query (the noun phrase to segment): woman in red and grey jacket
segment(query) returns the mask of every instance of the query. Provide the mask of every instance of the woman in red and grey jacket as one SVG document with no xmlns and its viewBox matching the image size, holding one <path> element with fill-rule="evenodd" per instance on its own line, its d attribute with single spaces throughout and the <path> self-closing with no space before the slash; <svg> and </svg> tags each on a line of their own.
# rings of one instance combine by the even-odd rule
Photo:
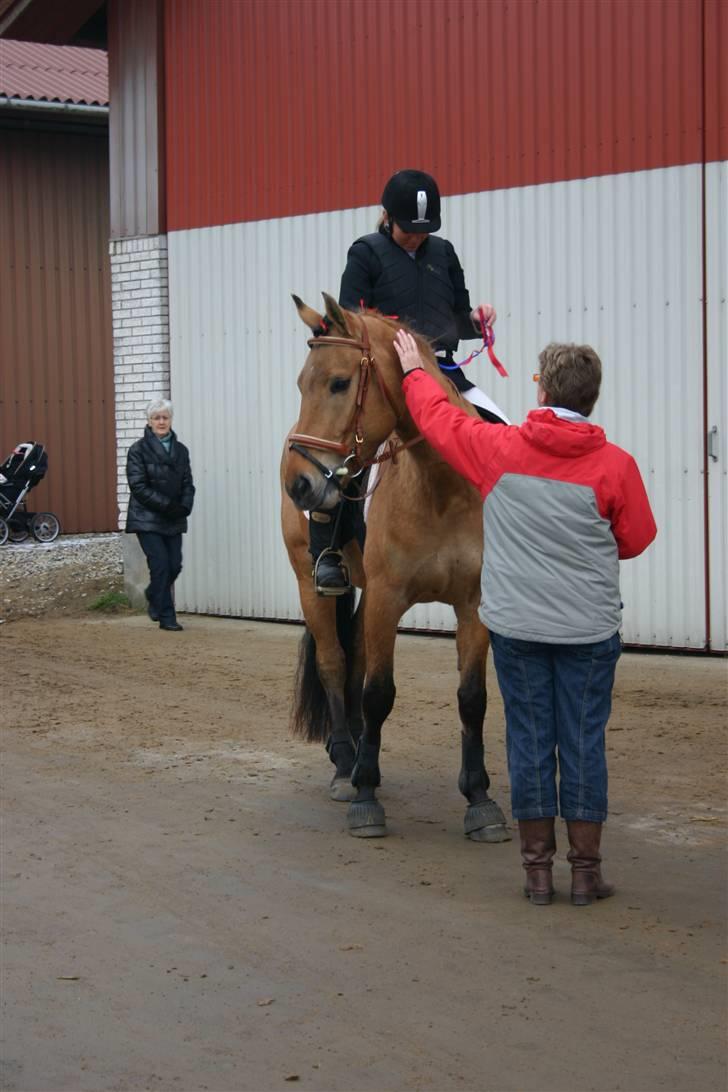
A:
<svg viewBox="0 0 728 1092">
<path fill-rule="evenodd" d="M 414 422 L 434 449 L 481 492 L 484 502 L 484 544 L 480 617 L 489 630 L 497 675 L 504 700 L 513 815 L 518 821 L 528 897 L 535 905 L 551 903 L 556 814 L 566 820 L 572 870 L 572 903 L 583 906 L 615 892 L 601 877 L 600 833 L 608 812 L 605 733 L 620 642 L 619 560 L 639 556 L 655 538 L 656 527 L 638 467 L 630 454 L 608 442 L 602 429 L 587 420 L 598 397 L 602 370 L 598 355 L 588 346 L 550 344 L 539 356 L 538 406 L 521 426 L 490 427 L 450 402 L 443 386 L 424 370 L 413 336 L 402 330 L 394 341 L 405 373 L 403 389 Z"/>
</svg>

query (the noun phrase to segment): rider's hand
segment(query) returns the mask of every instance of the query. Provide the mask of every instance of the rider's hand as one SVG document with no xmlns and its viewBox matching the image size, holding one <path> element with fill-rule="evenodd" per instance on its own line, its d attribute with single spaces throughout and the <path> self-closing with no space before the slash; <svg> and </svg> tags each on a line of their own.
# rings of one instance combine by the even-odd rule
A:
<svg viewBox="0 0 728 1092">
<path fill-rule="evenodd" d="M 399 357 L 403 370 L 405 374 L 412 370 L 423 367 L 423 363 L 414 338 L 410 333 L 402 329 L 400 329 L 394 339 L 393 343 Z"/>
<path fill-rule="evenodd" d="M 481 332 L 481 326 L 480 311 L 482 310 L 484 319 L 486 326 L 491 326 L 495 323 L 497 316 L 495 308 L 490 304 L 482 304 L 472 310 L 470 314 L 470 318 L 478 332 Z"/>
</svg>

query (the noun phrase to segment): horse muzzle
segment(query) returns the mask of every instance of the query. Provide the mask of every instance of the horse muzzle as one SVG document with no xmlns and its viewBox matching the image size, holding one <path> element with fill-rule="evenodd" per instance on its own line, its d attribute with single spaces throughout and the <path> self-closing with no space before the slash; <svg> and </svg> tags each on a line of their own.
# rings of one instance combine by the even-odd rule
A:
<svg viewBox="0 0 728 1092">
<path fill-rule="evenodd" d="M 349 477 L 350 472 L 347 465 L 353 456 L 349 456 L 344 462 L 330 466 L 323 462 L 306 446 L 294 441 L 289 443 L 289 458 L 294 455 L 294 466 L 296 465 L 295 456 L 299 456 L 308 466 L 293 477 L 286 475 L 285 480 L 286 491 L 296 506 L 303 510 L 323 509 L 332 508 L 338 503 L 345 482 Z"/>
<path fill-rule="evenodd" d="M 299 473 L 292 481 L 285 483 L 286 492 L 299 510 L 309 510 L 330 509 L 336 506 L 341 499 L 341 493 L 338 483 L 338 479 L 319 476 L 315 471 Z"/>
</svg>

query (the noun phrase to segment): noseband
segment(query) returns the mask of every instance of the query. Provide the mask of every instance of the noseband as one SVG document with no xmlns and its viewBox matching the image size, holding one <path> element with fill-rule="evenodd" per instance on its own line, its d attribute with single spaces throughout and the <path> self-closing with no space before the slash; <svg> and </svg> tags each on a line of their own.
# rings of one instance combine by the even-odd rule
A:
<svg viewBox="0 0 728 1092">
<path fill-rule="evenodd" d="M 393 412 L 396 424 L 399 419 L 399 413 L 392 396 L 376 363 L 370 344 L 366 323 L 361 319 L 361 339 L 326 336 L 313 337 L 306 342 L 311 349 L 324 348 L 334 345 L 356 348 L 362 351 L 356 400 L 345 431 L 353 437 L 351 441 L 338 442 L 305 434 L 295 433 L 289 437 L 289 449 L 298 453 L 315 465 L 326 479 L 337 479 L 336 484 L 340 486 L 342 478 L 358 476 L 367 467 L 395 456 L 400 451 L 421 440 L 421 436 L 404 444 L 390 445 L 388 451 L 368 461 L 362 461 L 360 455 L 365 440 L 361 425 L 371 375 L 374 375 L 381 391 Z M 346 457 L 339 467 L 329 468 L 310 453 L 310 449 L 325 451 L 334 451 Z M 351 461 L 359 464 L 358 470 L 351 474 L 348 465 Z"/>
</svg>

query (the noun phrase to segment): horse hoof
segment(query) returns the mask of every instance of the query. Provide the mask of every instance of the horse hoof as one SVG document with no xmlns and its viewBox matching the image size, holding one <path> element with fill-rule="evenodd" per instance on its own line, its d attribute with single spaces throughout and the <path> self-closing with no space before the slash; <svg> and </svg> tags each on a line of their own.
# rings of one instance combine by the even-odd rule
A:
<svg viewBox="0 0 728 1092">
<path fill-rule="evenodd" d="M 365 838 L 380 837 L 386 836 L 386 821 L 384 808 L 375 800 L 361 802 L 353 801 L 349 808 L 347 820 L 350 834 L 355 837 Z"/>
<path fill-rule="evenodd" d="M 510 841 L 512 837 L 507 828 L 504 814 L 496 802 L 490 799 L 480 804 L 471 805 L 467 808 L 464 821 L 464 834 L 471 840 L 476 842 L 495 843 Z"/>
<path fill-rule="evenodd" d="M 386 826 L 367 826 L 369 827 L 357 828 L 350 828 L 349 832 L 353 837 L 362 838 L 380 838 L 388 836 Z"/>
<path fill-rule="evenodd" d="M 335 777 L 331 780 L 329 791 L 330 799 L 339 802 L 351 802 L 356 798 L 357 790 L 351 783 L 350 777 Z"/>
</svg>

